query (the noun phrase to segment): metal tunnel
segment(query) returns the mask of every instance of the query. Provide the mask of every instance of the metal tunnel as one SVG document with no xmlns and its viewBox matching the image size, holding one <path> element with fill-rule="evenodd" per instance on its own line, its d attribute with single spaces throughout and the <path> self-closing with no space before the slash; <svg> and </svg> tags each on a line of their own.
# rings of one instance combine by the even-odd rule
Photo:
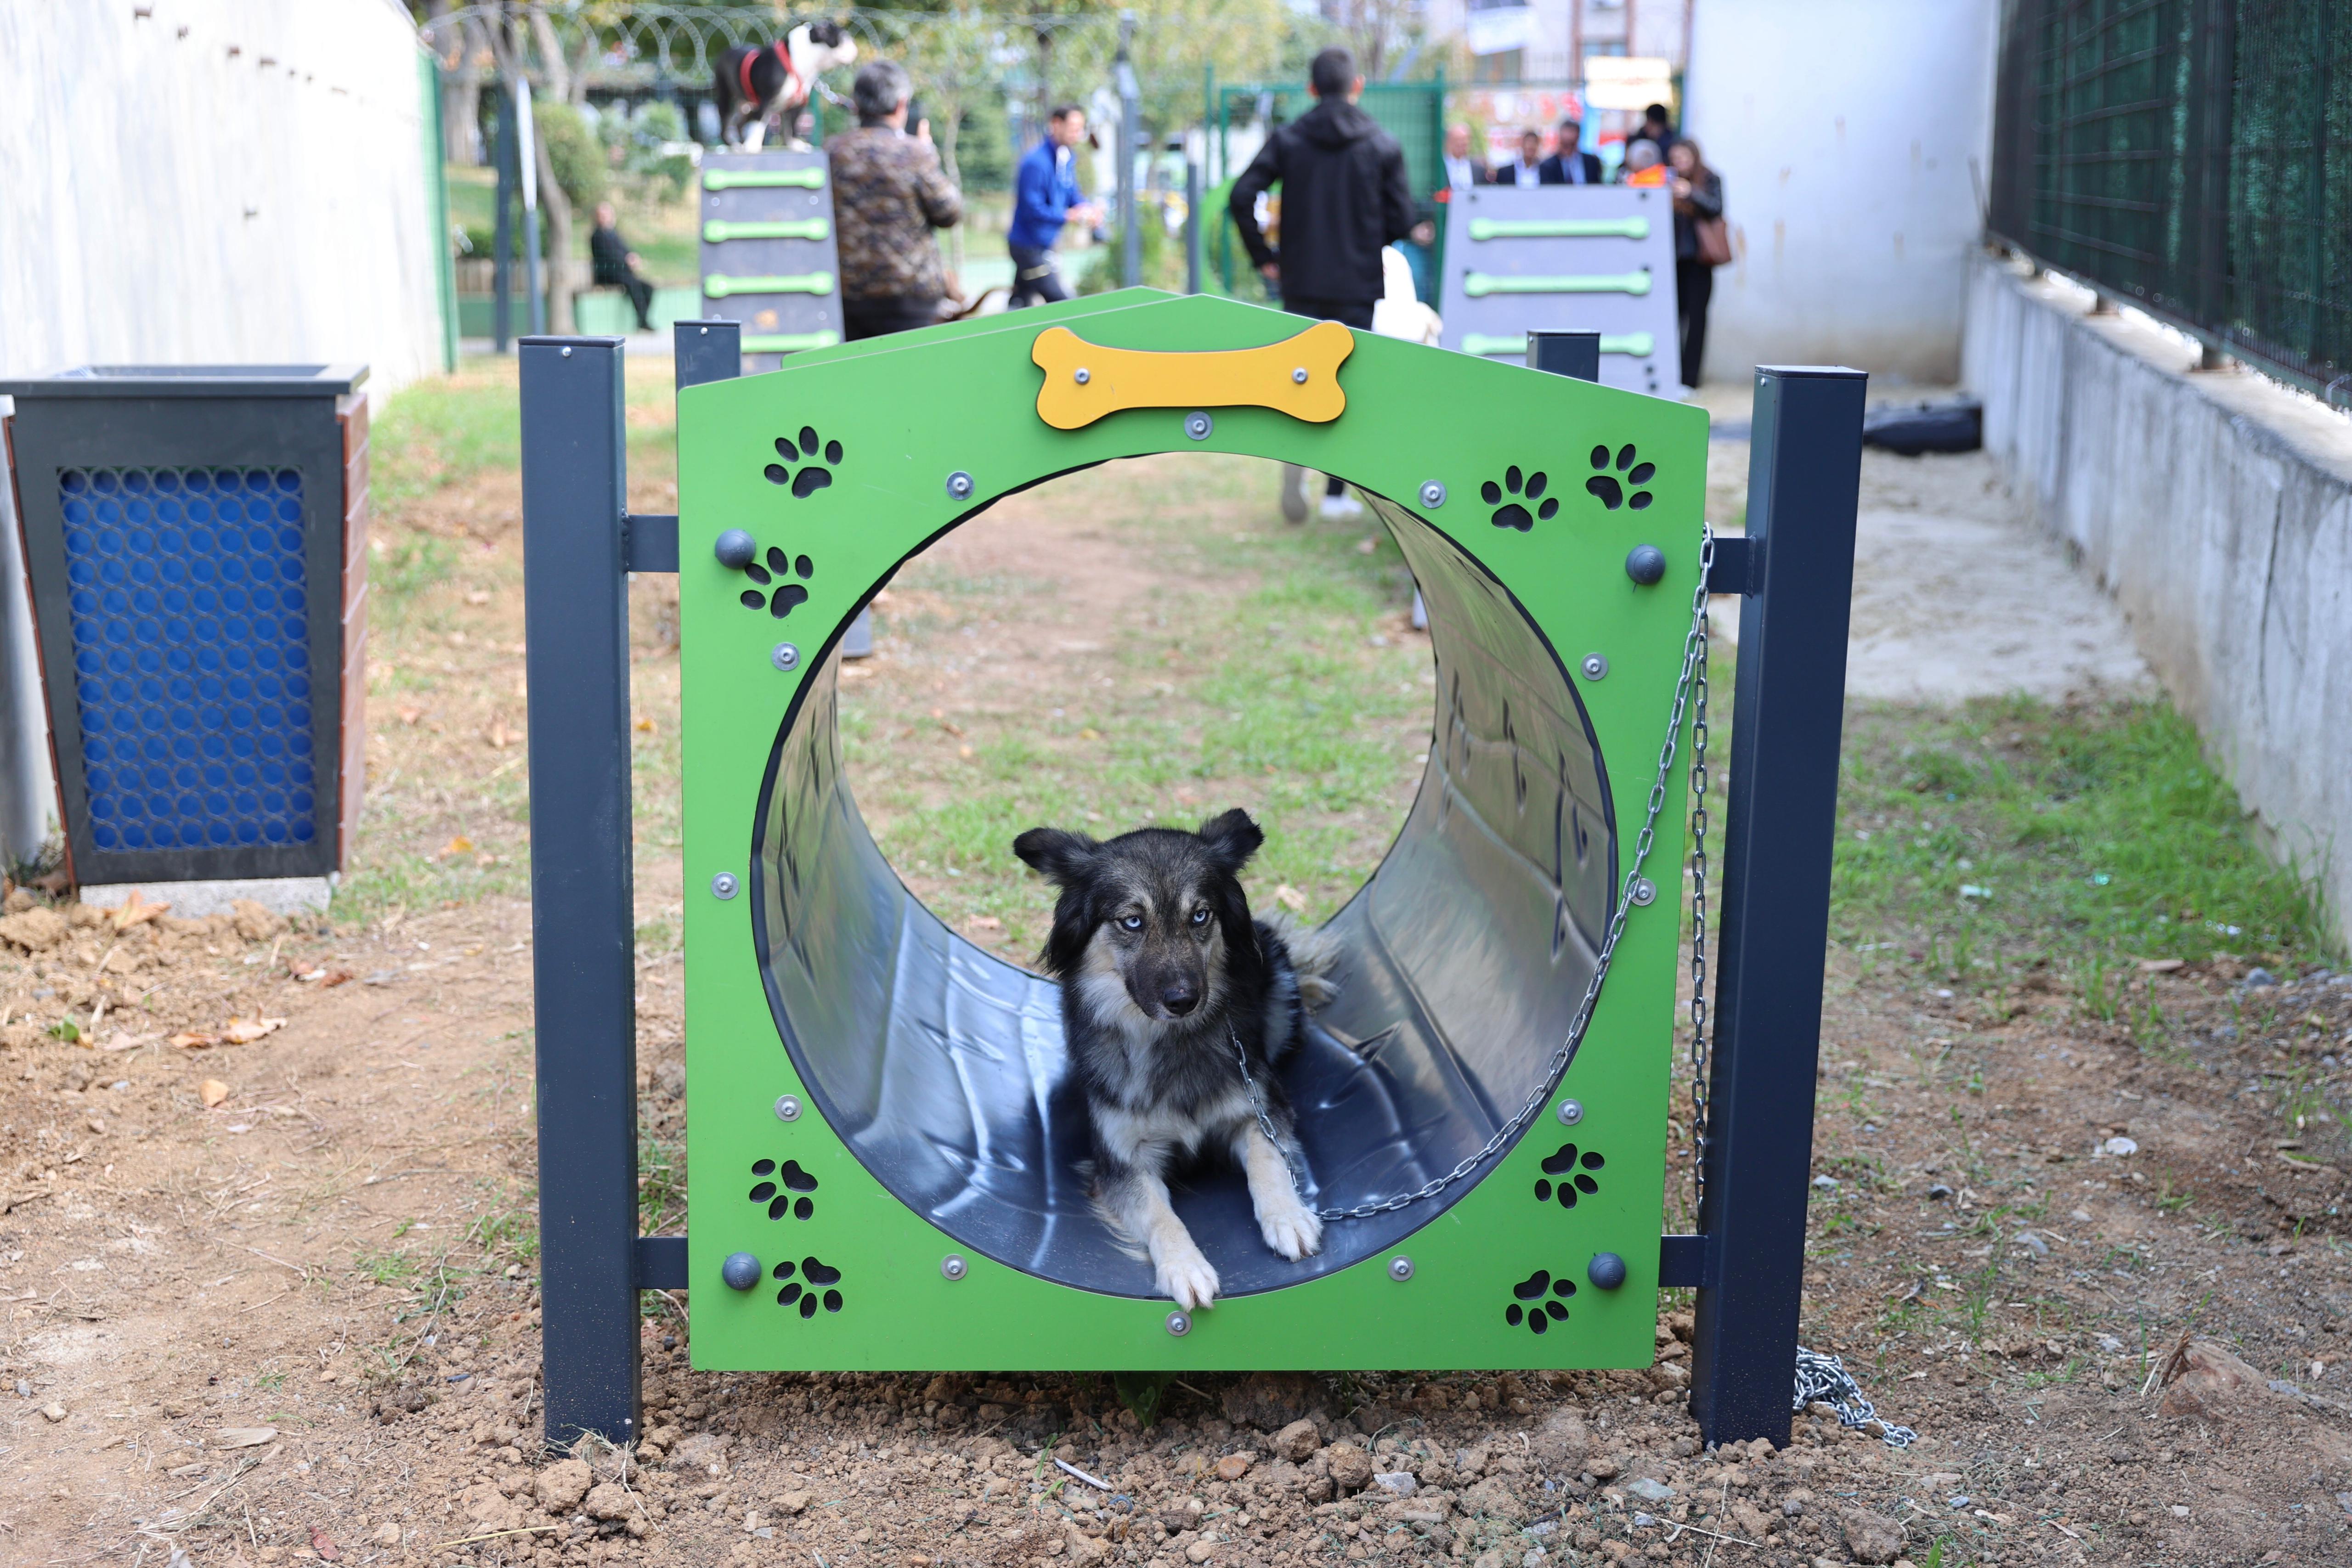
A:
<svg viewBox="0 0 2352 1568">
<path fill-rule="evenodd" d="M 1437 678 L 1434 742 L 1409 818 L 1370 880 L 1328 925 L 1341 949 L 1338 999 L 1312 1019 L 1309 1044 L 1283 1068 L 1306 1153 L 1311 1205 L 1347 1207 L 1411 1190 L 1476 1152 L 1549 1077 L 1591 977 L 1617 884 L 1614 821 L 1597 740 L 1563 663 L 1507 592 L 1465 552 L 1403 507 L 1366 496 L 1401 546 L 1427 604 Z M 829 1124 L 883 1186 L 960 1245 L 1035 1276 L 1088 1291 L 1141 1298 L 1154 1294 L 1150 1263 L 1123 1250 L 1090 1209 L 1082 1168 L 1088 1146 L 1082 1108 L 1067 1091 L 1058 988 L 971 946 L 905 888 L 868 832 L 844 776 L 836 726 L 838 659 L 830 659 L 777 740 L 762 788 L 753 858 L 755 945 L 782 1043 Z M 1493 1161 L 1441 1195 L 1380 1217 L 1329 1225 L 1321 1255 L 1291 1264 L 1263 1245 L 1239 1171 L 1218 1165 L 1175 1186 L 1174 1205 L 1232 1296 L 1270 1291 L 1337 1270 L 1399 1243 L 1483 1179 Z"/>
</svg>

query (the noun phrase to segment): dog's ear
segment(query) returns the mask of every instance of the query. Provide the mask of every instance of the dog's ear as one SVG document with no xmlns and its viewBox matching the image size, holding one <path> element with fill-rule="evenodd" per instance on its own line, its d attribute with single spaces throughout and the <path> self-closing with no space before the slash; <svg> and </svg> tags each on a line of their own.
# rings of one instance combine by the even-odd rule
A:
<svg viewBox="0 0 2352 1568">
<path fill-rule="evenodd" d="M 1023 832 L 1012 845 L 1016 857 L 1058 885 L 1068 886 L 1084 878 L 1101 845 L 1088 836 L 1074 831 L 1040 827 Z"/>
<path fill-rule="evenodd" d="M 1228 874 L 1237 874 L 1264 841 L 1264 833 L 1244 810 L 1237 807 L 1202 823 L 1198 835 L 1205 843 L 1217 864 Z"/>
</svg>

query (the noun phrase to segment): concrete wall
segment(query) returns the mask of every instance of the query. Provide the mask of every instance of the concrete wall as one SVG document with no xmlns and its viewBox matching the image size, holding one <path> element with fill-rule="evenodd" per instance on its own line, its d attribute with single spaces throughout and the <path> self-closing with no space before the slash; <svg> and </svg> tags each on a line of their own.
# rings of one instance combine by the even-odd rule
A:
<svg viewBox="0 0 2352 1568">
<path fill-rule="evenodd" d="M 1684 120 L 1724 181 L 1736 260 L 1717 270 L 1705 371 L 1709 380 L 1745 382 L 1758 362 L 1843 363 L 1908 382 L 1949 382 L 1958 369 L 1966 259 L 1981 229 L 1977 182 L 1987 165 L 2000 0 L 1695 0 Z"/>
<path fill-rule="evenodd" d="M 0 8 L 0 374 L 26 376 L 81 362 L 359 361 L 370 364 L 375 397 L 441 364 L 442 328 L 427 104 L 414 28 L 394 0 L 45 0 Z M 10 502 L 0 489 L 0 858 L 28 856 L 55 811 Z"/>
<path fill-rule="evenodd" d="M 2140 650 L 2258 821 L 2272 848 L 2318 877 L 2340 939 L 2352 925 L 2352 420 L 2243 371 L 2193 372 L 2196 350 L 2135 315 L 2088 315 L 2090 295 L 1980 255 L 1971 260 L 1963 379 L 1984 400 L 1986 446 L 2004 462 L 2043 527 L 2075 548 L 2126 611 Z"/>
</svg>

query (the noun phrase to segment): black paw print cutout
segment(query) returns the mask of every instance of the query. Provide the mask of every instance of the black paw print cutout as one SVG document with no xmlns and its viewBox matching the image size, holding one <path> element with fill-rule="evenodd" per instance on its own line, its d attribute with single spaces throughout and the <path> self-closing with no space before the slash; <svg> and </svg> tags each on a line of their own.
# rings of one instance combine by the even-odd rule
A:
<svg viewBox="0 0 2352 1568">
<path fill-rule="evenodd" d="M 1597 472 L 1586 481 L 1587 491 L 1601 500 L 1607 509 L 1613 510 L 1628 505 L 1634 510 L 1645 509 L 1654 499 L 1650 492 L 1638 488 L 1654 477 L 1654 464 L 1639 460 L 1635 445 L 1628 443 L 1616 452 L 1613 461 L 1614 469 L 1624 476 L 1622 485 L 1610 471 L 1613 463 L 1608 446 L 1595 445 L 1591 455 L 1591 465 Z M 1629 497 L 1626 486 L 1635 486 Z"/>
<path fill-rule="evenodd" d="M 1539 470 L 1523 476 L 1521 469 L 1515 465 L 1508 467 L 1501 484 L 1490 479 L 1481 486 L 1481 497 L 1490 506 L 1498 506 L 1489 520 L 1496 526 L 1528 532 L 1538 518 L 1548 520 L 1556 515 L 1559 503 L 1557 497 L 1543 498 L 1549 482 L 1547 474 Z M 1533 514 L 1528 505 L 1539 502 Z M 1505 501 L 1506 492 L 1515 499 Z"/>
<path fill-rule="evenodd" d="M 1563 1300 L 1576 1294 L 1577 1285 L 1564 1274 L 1555 1278 L 1549 1270 L 1538 1269 L 1523 1281 L 1512 1285 L 1513 1301 L 1505 1309 L 1506 1324 L 1515 1328 L 1524 1323 L 1534 1333 L 1544 1334 L 1554 1322 L 1565 1321 L 1570 1315 Z"/>
<path fill-rule="evenodd" d="M 773 444 L 782 462 L 768 464 L 763 470 L 766 477 L 776 486 L 787 486 L 795 498 L 805 498 L 833 483 L 831 467 L 841 465 L 844 451 L 839 440 L 822 442 L 814 429 L 804 425 L 798 434 L 797 444 L 791 436 L 778 436 Z M 803 465 L 796 476 L 785 465 L 795 461 Z"/>
<path fill-rule="evenodd" d="M 780 1219 L 789 1213 L 797 1219 L 807 1220 L 813 1216 L 814 1203 L 806 1195 L 817 1189 L 818 1179 L 803 1169 L 795 1160 L 785 1160 L 780 1170 L 774 1161 L 763 1158 L 755 1162 L 751 1169 L 755 1177 L 761 1178 L 749 1193 L 749 1200 L 756 1204 L 766 1204 L 769 1218 Z"/>
<path fill-rule="evenodd" d="M 740 540 L 739 568 L 757 587 L 746 589 L 739 595 L 740 603 L 752 610 L 766 609 L 775 619 L 782 619 L 809 599 L 809 591 L 802 583 L 814 576 L 814 562 L 809 555 L 790 556 L 783 550 L 772 545 L 764 551 L 764 565 L 755 554 L 757 548 L 749 535 L 736 531 L 733 537 Z M 722 548 L 730 541 L 722 538 Z"/>
<path fill-rule="evenodd" d="M 1563 1208 L 1574 1208 L 1580 1195 L 1589 1196 L 1597 1193 L 1599 1182 L 1590 1173 L 1602 1168 L 1606 1159 L 1597 1151 L 1580 1152 L 1576 1144 L 1564 1144 L 1552 1155 L 1542 1161 L 1540 1168 L 1546 1175 L 1535 1183 L 1535 1196 L 1538 1202 L 1557 1200 Z"/>
<path fill-rule="evenodd" d="M 802 1319 L 814 1318 L 821 1305 L 827 1313 L 836 1313 L 843 1310 L 844 1297 L 836 1287 L 843 1277 L 843 1270 L 824 1264 L 814 1255 L 804 1258 L 797 1266 L 790 1260 L 779 1262 L 772 1270 L 773 1278 L 783 1282 L 775 1298 L 781 1306 L 796 1307 Z"/>
</svg>

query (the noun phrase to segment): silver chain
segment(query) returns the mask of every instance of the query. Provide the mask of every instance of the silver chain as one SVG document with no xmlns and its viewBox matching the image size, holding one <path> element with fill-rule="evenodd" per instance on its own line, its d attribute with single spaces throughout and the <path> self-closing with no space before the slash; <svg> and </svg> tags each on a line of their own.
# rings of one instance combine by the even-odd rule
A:
<svg viewBox="0 0 2352 1568">
<path fill-rule="evenodd" d="M 1904 1450 L 1917 1439 L 1916 1430 L 1884 1420 L 1840 1357 L 1815 1352 L 1798 1345 L 1791 1410 L 1801 1411 L 1816 1400 L 1829 1404 L 1843 1427 L 1863 1427 L 1874 1423 L 1879 1425 L 1884 1441 L 1890 1447 Z"/>
<path fill-rule="evenodd" d="M 1710 575 L 1715 544 L 1710 525 L 1703 532 L 1700 597 L 1693 625 L 1697 645 L 1696 666 L 1691 676 L 1693 692 L 1692 746 L 1689 780 L 1692 938 L 1689 1059 L 1692 1070 L 1690 1135 L 1693 1188 L 1693 1223 L 1696 1228 L 1704 1197 L 1707 1111 L 1709 1040 L 1706 994 L 1706 963 L 1708 785 L 1707 751 L 1709 736 L 1708 638 L 1706 580 Z"/>
<path fill-rule="evenodd" d="M 1711 566 L 1714 541 L 1710 528 L 1703 536 L 1701 563 L 1675 698 L 1642 826 L 1607 931 L 1571 1029 L 1555 1051 L 1548 1071 L 1526 1103 L 1478 1149 L 1442 1175 L 1409 1192 L 1347 1208 L 1317 1209 L 1317 1218 L 1326 1222 L 1361 1219 L 1396 1211 L 1439 1194 L 1463 1179 L 1512 1143 L 1542 1109 L 1569 1064 L 1591 1019 L 1633 903 L 1633 891 L 1654 843 L 1656 823 L 1664 805 L 1683 724 L 1695 688 L 1704 700 L 1708 570 Z M 1288 1151 L 1276 1131 L 1238 1038 L 1229 1026 L 1242 1077 L 1262 1132 L 1290 1164 Z M 1293 1166 L 1290 1173 L 1296 1186 L 1301 1174 Z"/>
</svg>

